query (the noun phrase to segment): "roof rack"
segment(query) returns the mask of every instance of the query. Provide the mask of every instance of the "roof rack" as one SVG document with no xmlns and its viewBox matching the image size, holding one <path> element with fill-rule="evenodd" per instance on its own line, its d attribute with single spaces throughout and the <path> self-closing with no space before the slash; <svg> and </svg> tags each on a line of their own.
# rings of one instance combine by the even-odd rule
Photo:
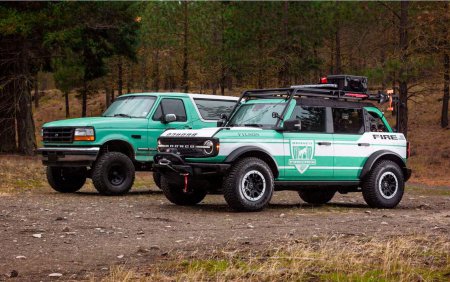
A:
<svg viewBox="0 0 450 282">
<path fill-rule="evenodd" d="M 326 83 L 302 85 L 295 85 L 288 88 L 280 88 L 260 89 L 248 90 L 243 92 L 241 98 L 249 99 L 254 98 L 282 98 L 291 99 L 296 96 L 313 97 L 332 99 L 339 99 L 356 101 L 367 100 L 372 100 L 380 103 L 384 103 L 388 101 L 388 95 L 379 91 L 376 93 L 369 93 L 367 90 L 367 78 L 363 77 L 343 75 L 334 75 L 326 78 L 322 78 L 321 81 Z M 327 83 L 329 77 L 335 83 Z M 353 84 L 347 83 L 349 81 Z"/>
</svg>

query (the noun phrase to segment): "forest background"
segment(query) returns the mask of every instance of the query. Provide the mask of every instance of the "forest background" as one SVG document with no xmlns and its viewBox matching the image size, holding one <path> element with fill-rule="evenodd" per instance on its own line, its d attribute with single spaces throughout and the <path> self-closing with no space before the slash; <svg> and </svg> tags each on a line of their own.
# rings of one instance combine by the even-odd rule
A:
<svg viewBox="0 0 450 282">
<path fill-rule="evenodd" d="M 99 115 L 119 94 L 135 92 L 193 92 L 220 95 L 238 95 L 243 89 L 275 87 L 317 82 L 322 75 L 343 73 L 369 76 L 369 87 L 373 90 L 394 89 L 401 101 L 398 130 L 411 138 L 418 165 L 425 167 L 430 164 L 440 166 L 450 162 L 450 151 L 448 123 L 450 43 L 449 39 L 450 11 L 449 2 L 290 2 L 286 1 L 266 2 L 239 2 L 217 1 L 212 2 L 175 1 L 167 2 L 0 2 L 0 152 L 33 155 L 38 144 L 40 127 L 44 122 L 57 118 Z"/>
</svg>

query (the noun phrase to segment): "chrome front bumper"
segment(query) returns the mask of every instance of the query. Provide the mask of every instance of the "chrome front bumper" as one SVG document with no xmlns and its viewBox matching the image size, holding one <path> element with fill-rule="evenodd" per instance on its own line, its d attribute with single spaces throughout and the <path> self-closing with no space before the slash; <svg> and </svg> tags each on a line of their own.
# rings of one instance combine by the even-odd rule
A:
<svg viewBox="0 0 450 282">
<path fill-rule="evenodd" d="M 45 147 L 37 149 L 37 153 L 42 155 L 42 161 L 44 165 L 55 166 L 89 166 L 96 160 L 99 153 L 100 149 L 99 147 Z"/>
</svg>

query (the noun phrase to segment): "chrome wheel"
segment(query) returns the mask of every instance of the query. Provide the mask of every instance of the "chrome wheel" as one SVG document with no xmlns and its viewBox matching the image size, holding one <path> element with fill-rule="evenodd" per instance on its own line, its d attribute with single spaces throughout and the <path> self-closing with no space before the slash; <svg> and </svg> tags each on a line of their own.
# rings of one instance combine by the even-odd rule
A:
<svg viewBox="0 0 450 282">
<path fill-rule="evenodd" d="M 257 201 L 262 198 L 265 192 L 266 188 L 266 181 L 262 173 L 256 170 L 252 170 L 247 172 L 242 179 L 240 186 L 240 192 L 244 198 L 250 201 Z"/>
<path fill-rule="evenodd" d="M 387 171 L 382 174 L 379 181 L 378 188 L 380 193 L 383 198 L 388 199 L 392 199 L 396 194 L 398 190 L 398 180 L 394 173 L 393 172 Z"/>
</svg>

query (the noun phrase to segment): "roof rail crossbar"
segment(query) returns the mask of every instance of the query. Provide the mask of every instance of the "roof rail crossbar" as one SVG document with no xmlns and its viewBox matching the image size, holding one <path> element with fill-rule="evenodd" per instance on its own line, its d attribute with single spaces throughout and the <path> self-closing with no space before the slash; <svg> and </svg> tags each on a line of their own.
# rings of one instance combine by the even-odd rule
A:
<svg viewBox="0 0 450 282">
<path fill-rule="evenodd" d="M 330 88 L 334 89 L 338 89 L 338 85 L 336 84 L 310 84 L 308 85 L 294 85 L 290 87 L 293 88 L 321 88 L 326 89 Z"/>
</svg>

